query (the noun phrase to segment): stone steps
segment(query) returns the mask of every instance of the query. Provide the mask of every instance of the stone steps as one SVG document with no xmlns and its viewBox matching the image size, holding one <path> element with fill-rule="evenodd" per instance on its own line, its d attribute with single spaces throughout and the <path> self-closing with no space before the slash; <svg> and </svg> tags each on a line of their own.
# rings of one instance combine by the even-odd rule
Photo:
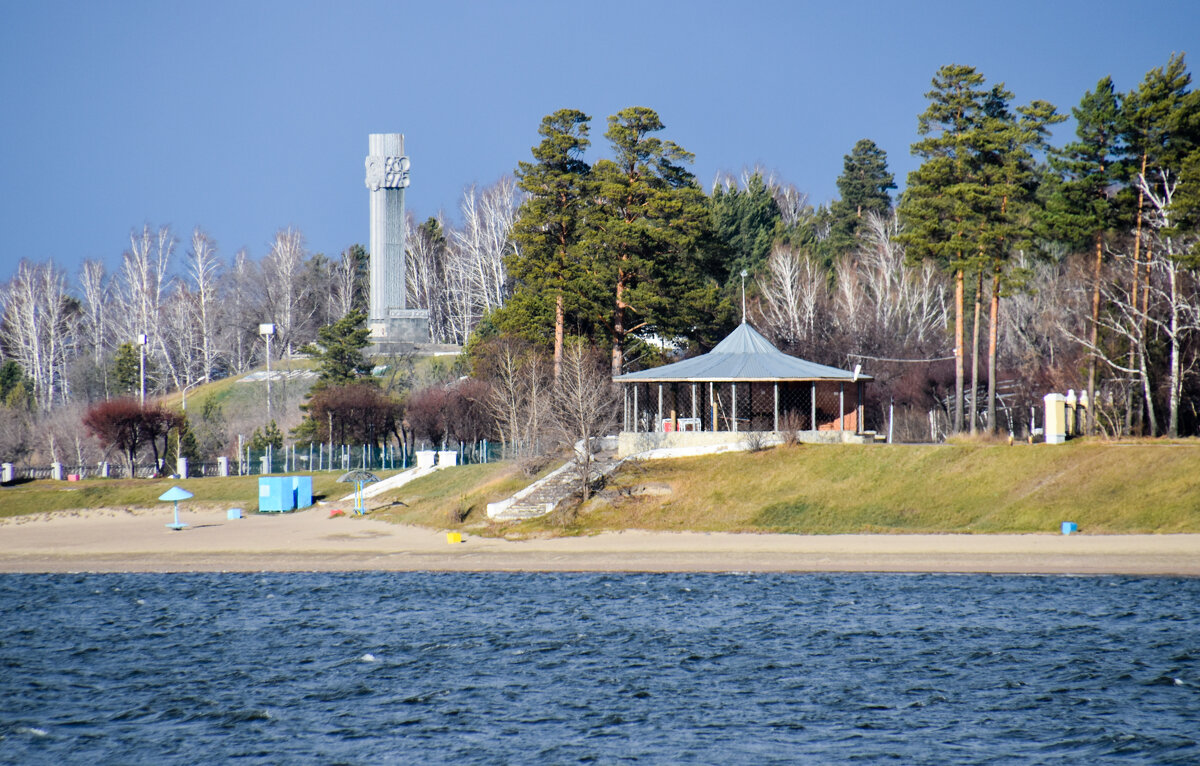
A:
<svg viewBox="0 0 1200 766">
<path fill-rule="evenodd" d="M 560 503 L 574 495 L 579 485 L 578 469 L 572 460 L 506 500 L 488 505 L 487 514 L 490 518 L 501 520 L 518 520 L 539 517 L 552 512 Z M 621 462 L 613 455 L 599 455 L 594 457 L 590 467 L 589 480 L 594 482 L 612 473 Z"/>
</svg>

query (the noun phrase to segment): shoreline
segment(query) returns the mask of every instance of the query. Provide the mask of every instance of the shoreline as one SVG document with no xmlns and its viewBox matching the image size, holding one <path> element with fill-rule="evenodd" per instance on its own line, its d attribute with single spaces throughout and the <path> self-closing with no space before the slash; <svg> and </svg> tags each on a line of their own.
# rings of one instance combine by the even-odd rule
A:
<svg viewBox="0 0 1200 766">
<path fill-rule="evenodd" d="M 289 514 L 251 514 L 229 521 L 223 509 L 181 509 L 181 520 L 190 526 L 180 532 L 165 528 L 172 510 L 91 510 L 37 514 L 0 520 L 0 573 L 343 571 L 549 572 L 851 572 L 1124 575 L 1200 577 L 1200 534 L 1132 535 L 988 534 L 832 535 L 624 531 L 587 536 L 513 540 L 465 535 L 463 544 L 448 544 L 444 532 L 356 517 L 330 518 L 321 507 Z"/>
</svg>

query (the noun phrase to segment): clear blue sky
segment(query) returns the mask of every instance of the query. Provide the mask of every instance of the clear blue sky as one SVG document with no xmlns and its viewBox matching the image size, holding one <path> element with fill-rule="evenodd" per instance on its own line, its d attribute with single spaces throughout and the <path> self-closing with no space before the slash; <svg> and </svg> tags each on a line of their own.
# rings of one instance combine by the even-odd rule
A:
<svg viewBox="0 0 1200 766">
<path fill-rule="evenodd" d="M 259 259 L 277 228 L 293 225 L 304 231 L 311 251 L 333 254 L 368 237 L 363 161 L 370 132 L 404 132 L 413 166 L 408 205 L 420 218 L 445 210 L 455 218 L 461 193 L 470 183 L 488 185 L 529 157 L 541 116 L 565 106 L 593 115 L 594 159 L 602 153 L 606 116 L 632 104 L 656 108 L 668 128 L 663 133 L 697 155 L 693 170 L 706 189 L 716 174 L 760 163 L 809 194 L 814 204 L 834 198 L 842 159 L 858 138 L 869 137 L 886 150 L 899 183 L 915 165 L 909 151 L 931 76 L 944 63 L 972 64 L 991 81 L 1005 81 L 1020 103 L 1043 97 L 1067 112 L 1100 77 L 1110 73 L 1122 91 L 1135 87 L 1145 72 L 1200 39 L 1200 3 L 1163 1 L 861 2 L 563 2 L 170 2 L 0 2 L 0 280 L 7 280 L 19 259 L 53 260 L 73 273 L 84 258 L 101 258 L 115 270 L 134 226 L 171 224 L 182 241 L 197 224 L 214 236 L 226 260 L 242 246 Z"/>
</svg>

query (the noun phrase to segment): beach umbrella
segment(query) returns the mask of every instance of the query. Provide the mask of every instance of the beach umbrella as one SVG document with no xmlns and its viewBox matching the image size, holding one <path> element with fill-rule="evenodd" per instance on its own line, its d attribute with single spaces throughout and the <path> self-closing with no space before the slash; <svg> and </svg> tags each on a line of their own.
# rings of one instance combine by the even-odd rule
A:
<svg viewBox="0 0 1200 766">
<path fill-rule="evenodd" d="M 354 511 L 356 515 L 362 515 L 364 511 L 363 507 L 361 494 L 363 485 L 374 482 L 378 482 L 379 478 L 372 473 L 364 470 L 354 470 L 344 474 L 335 481 L 341 483 L 353 483 L 355 486 L 355 502 Z"/>
<path fill-rule="evenodd" d="M 187 526 L 179 521 L 178 502 L 181 500 L 185 500 L 193 497 L 194 495 L 180 487 L 174 486 L 159 497 L 159 501 L 172 501 L 174 504 L 174 523 L 165 525 L 169 528 L 176 530 L 180 530 Z"/>
</svg>

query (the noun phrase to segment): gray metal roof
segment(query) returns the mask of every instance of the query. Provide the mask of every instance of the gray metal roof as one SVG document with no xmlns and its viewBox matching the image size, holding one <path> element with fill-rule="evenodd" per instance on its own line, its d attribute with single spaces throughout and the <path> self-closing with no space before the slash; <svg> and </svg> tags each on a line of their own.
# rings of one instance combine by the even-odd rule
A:
<svg viewBox="0 0 1200 766">
<path fill-rule="evenodd" d="M 790 356 L 778 350 L 749 324 L 743 323 L 708 354 L 655 368 L 621 375 L 613 379 L 618 382 L 706 382 L 828 380 L 846 381 L 855 380 L 854 373 Z M 859 374 L 857 380 L 872 380 L 870 376 Z"/>
</svg>

